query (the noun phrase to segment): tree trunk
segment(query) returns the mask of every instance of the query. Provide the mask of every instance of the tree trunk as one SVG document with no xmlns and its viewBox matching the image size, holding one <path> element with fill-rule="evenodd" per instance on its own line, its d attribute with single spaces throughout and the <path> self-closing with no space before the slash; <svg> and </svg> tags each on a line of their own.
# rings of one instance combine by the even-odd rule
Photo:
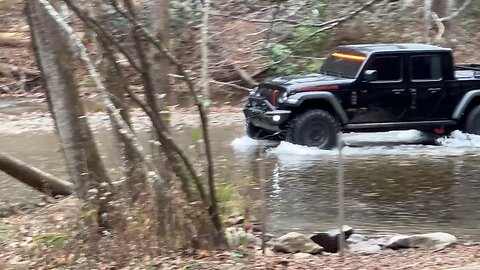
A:
<svg viewBox="0 0 480 270">
<path fill-rule="evenodd" d="M 73 193 L 74 188 L 72 183 L 59 179 L 47 173 L 42 171 L 35 167 L 29 165 L 20 160 L 0 152 L 0 170 L 43 193 L 53 196 L 60 195 L 69 195 Z"/>
<path fill-rule="evenodd" d="M 170 73 L 170 63 L 167 57 L 160 53 L 158 51 L 153 45 L 148 45 L 147 59 L 150 63 L 150 70 L 148 71 L 150 76 L 153 80 L 155 94 L 157 97 L 163 94 L 165 95 L 164 100 L 161 98 L 157 98 L 157 102 L 160 109 L 165 111 L 167 106 L 174 106 L 177 102 L 176 98 L 171 91 L 168 74 Z M 169 0 L 153 0 L 150 4 L 150 18 L 153 32 L 162 43 L 168 46 L 170 40 L 169 7 Z M 169 122 L 169 121 L 168 115 L 163 118 Z"/>
<path fill-rule="evenodd" d="M 79 97 L 78 88 L 74 79 L 74 64 L 75 60 L 66 34 L 58 25 L 54 18 L 52 18 L 45 6 L 37 1 L 26 1 L 29 20 L 38 54 L 39 65 L 45 78 L 48 100 L 64 152 L 68 174 L 75 187 L 76 194 L 82 199 L 87 199 L 87 191 L 92 188 L 99 190 L 108 185 L 102 184 L 110 182 L 85 116 L 84 110 Z"/>
</svg>

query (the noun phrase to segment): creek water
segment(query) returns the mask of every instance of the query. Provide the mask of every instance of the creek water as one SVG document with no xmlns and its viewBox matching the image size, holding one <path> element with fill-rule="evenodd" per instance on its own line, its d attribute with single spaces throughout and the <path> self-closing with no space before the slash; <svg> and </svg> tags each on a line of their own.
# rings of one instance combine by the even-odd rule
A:
<svg viewBox="0 0 480 270">
<path fill-rule="evenodd" d="M 480 238 L 480 155 L 480 137 L 455 132 L 451 138 L 439 139 L 434 143 L 417 131 L 406 131 L 369 134 L 345 134 L 347 145 L 343 150 L 345 162 L 345 203 L 347 223 L 360 231 L 388 233 L 393 232 L 408 233 L 442 231 L 452 233 L 462 238 Z M 270 231 L 277 234 L 290 231 L 308 232 L 325 230 L 335 226 L 337 211 L 337 189 L 338 151 L 326 151 L 291 144 L 252 140 L 244 136 L 244 128 L 241 124 L 217 126 L 211 128 L 216 166 L 217 179 L 239 185 L 248 182 L 254 185 L 248 190 L 252 201 L 260 198 L 259 184 L 262 177 L 266 179 L 266 198 L 268 209 L 268 226 Z M 15 134 L 0 134 L 0 149 L 58 177 L 65 177 L 65 170 L 57 138 L 52 132 L 25 132 Z M 40 200 L 41 194 L 0 172 L 0 203 L 30 203 Z M 111 130 L 98 130 L 95 134 L 106 163 L 115 177 L 119 162 Z M 201 158 L 201 154 L 191 149 L 193 128 L 182 128 L 174 131 L 175 136 L 193 158 Z M 143 141 L 148 141 L 148 134 L 144 131 L 141 135 Z"/>
</svg>

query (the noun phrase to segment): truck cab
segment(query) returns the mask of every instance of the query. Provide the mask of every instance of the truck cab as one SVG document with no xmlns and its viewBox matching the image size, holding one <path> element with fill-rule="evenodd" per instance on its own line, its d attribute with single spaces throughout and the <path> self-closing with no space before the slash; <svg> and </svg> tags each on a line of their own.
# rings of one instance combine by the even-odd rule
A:
<svg viewBox="0 0 480 270">
<path fill-rule="evenodd" d="M 294 143 L 328 149 L 335 147 L 336 133 L 341 132 L 360 131 L 364 132 L 415 129 L 442 134 L 457 129 L 476 134 L 480 132 L 480 112 L 477 116 L 476 110 L 480 104 L 480 65 L 472 64 L 455 66 L 451 49 L 422 44 L 367 44 L 340 46 L 334 49 L 328 56 L 317 74 L 280 77 L 257 86 L 252 92 L 244 109 L 247 123 L 247 134 L 253 138 L 270 138 L 284 140 Z"/>
</svg>

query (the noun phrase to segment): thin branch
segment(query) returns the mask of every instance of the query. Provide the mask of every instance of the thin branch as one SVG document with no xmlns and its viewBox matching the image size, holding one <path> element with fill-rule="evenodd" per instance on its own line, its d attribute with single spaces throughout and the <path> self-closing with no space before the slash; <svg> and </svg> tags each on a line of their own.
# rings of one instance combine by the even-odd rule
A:
<svg viewBox="0 0 480 270">
<path fill-rule="evenodd" d="M 247 88 L 239 85 L 232 82 L 223 82 L 212 79 L 210 79 L 210 82 L 216 84 L 225 86 L 229 86 L 233 88 L 235 88 L 241 90 L 250 92 L 252 90 L 249 88 Z M 183 79 L 184 77 L 180 75 L 174 74 L 169 74 L 167 75 L 173 78 L 176 78 Z"/>
<path fill-rule="evenodd" d="M 442 18 L 439 19 L 440 22 L 442 22 L 450 20 L 458 16 L 462 11 L 466 9 L 466 7 L 473 1 L 471 0 L 466 0 L 461 7 L 450 15 L 446 17 Z"/>
<path fill-rule="evenodd" d="M 440 20 L 438 16 L 435 12 L 432 12 L 432 17 L 434 20 L 438 28 L 438 30 L 437 34 L 434 39 L 435 40 L 437 41 L 441 39 L 445 31 L 445 27 L 443 23 Z"/>
<path fill-rule="evenodd" d="M 332 20 L 329 21 L 318 25 L 317 27 L 324 27 L 320 29 L 319 29 L 305 38 L 295 44 L 296 45 L 298 45 L 306 41 L 320 33 L 326 31 L 335 27 L 353 18 L 361 12 L 365 10 L 374 4 L 382 0 L 371 0 L 371 1 L 367 3 L 361 7 L 340 18 Z"/>
</svg>

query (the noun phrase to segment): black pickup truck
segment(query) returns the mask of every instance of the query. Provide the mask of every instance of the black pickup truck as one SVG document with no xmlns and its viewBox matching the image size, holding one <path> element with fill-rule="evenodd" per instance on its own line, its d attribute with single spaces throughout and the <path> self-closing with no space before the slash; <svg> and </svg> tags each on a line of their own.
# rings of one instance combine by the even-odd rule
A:
<svg viewBox="0 0 480 270">
<path fill-rule="evenodd" d="M 268 82 L 262 83 L 254 88 L 244 109 L 247 125 L 247 133 L 251 138 L 284 140 L 297 144 L 329 149 L 335 147 L 337 132 L 372 132 L 415 129 L 440 135 L 445 135 L 456 129 L 473 134 L 480 134 L 480 64 L 455 65 L 451 49 L 422 44 L 368 44 L 340 46 L 334 49 L 325 60 L 318 74 L 280 77 Z"/>
</svg>

